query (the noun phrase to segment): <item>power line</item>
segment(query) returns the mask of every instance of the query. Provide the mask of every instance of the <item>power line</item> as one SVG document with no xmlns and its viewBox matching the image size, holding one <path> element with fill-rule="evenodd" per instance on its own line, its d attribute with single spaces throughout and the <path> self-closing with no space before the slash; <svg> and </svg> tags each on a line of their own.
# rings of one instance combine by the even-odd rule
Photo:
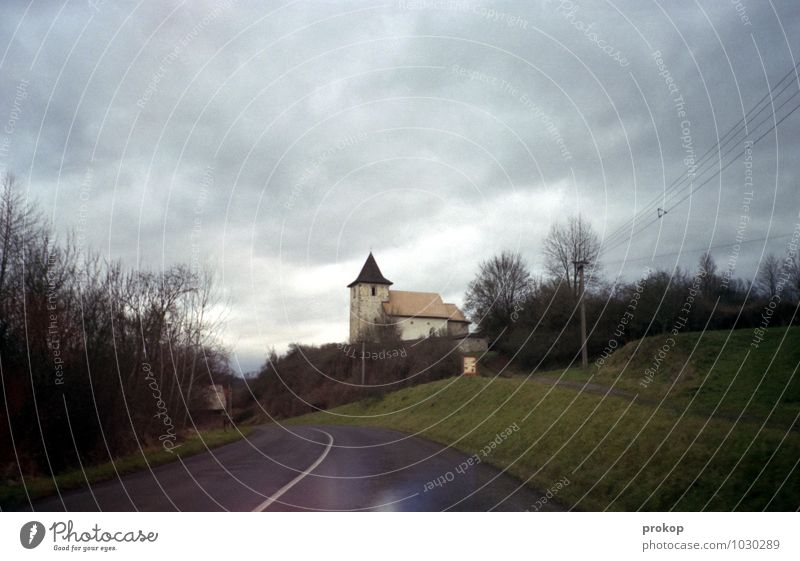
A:
<svg viewBox="0 0 800 561">
<path fill-rule="evenodd" d="M 603 263 L 609 265 L 624 263 L 635 262 L 647 260 L 652 260 L 664 257 L 677 256 L 683 254 L 689 254 L 704 251 L 709 251 L 712 249 L 719 249 L 756 242 L 769 240 L 771 241 L 786 238 L 795 234 L 789 233 L 777 236 L 769 236 L 744 240 L 737 242 L 707 246 L 691 249 L 683 249 L 673 252 L 644 256 Z"/>
<path fill-rule="evenodd" d="M 710 161 L 720 161 L 736 147 L 733 148 L 718 158 L 710 158 L 713 151 L 719 154 L 720 150 L 736 138 L 741 131 L 745 131 L 745 138 L 752 134 L 792 99 L 800 94 L 800 90 L 791 95 L 778 109 L 774 109 L 774 102 L 790 86 L 796 82 L 791 80 L 781 87 L 788 77 L 796 73 L 800 62 L 792 67 L 752 108 L 741 118 L 710 148 L 698 159 L 695 169 L 695 173 Z M 661 193 L 608 236 L 605 241 L 606 244 L 624 234 L 629 227 L 634 227 L 638 217 L 643 216 L 654 208 L 658 204 L 666 201 L 668 193 L 673 199 L 675 195 L 670 193 L 688 180 L 690 175 L 688 171 L 680 175 Z M 769 116 L 750 129 L 748 124 L 768 107 L 773 108 Z M 798 107 L 794 107 L 778 124 L 795 111 Z M 619 244 L 614 244 L 612 248 L 606 247 L 600 253 L 605 253 Z M 706 168 L 701 171 L 699 175 L 705 174 L 710 168 Z M 759 140 L 776 127 L 771 127 Z M 770 101 L 762 106 L 758 107 L 766 100 Z M 678 203 L 674 204 L 673 208 L 685 199 L 681 199 Z M 719 170 L 711 178 L 723 170 Z M 690 180 L 688 187 L 692 185 Z M 685 185 L 681 190 L 686 189 Z"/>
<path fill-rule="evenodd" d="M 743 125 L 746 132 L 745 138 L 749 134 L 748 123 L 765 109 L 774 106 L 774 102 L 789 86 L 793 84 L 794 80 L 787 82 L 776 95 L 771 95 L 788 77 L 795 73 L 800 62 L 790 70 L 741 118 L 710 148 L 698 160 L 698 168 L 710 160 L 709 156 L 717 146 L 723 147 L 736 136 L 732 136 L 721 145 L 722 141 L 734 131 L 737 136 Z M 639 211 L 638 215 L 643 215 L 650 210 L 664 198 L 668 192 L 675 189 L 679 184 L 688 178 L 688 171 L 676 178 L 665 190 Z M 606 239 L 610 239 L 627 229 L 629 223 L 636 221 L 636 214 Z M 756 111 L 759 105 L 769 98 L 771 101 Z M 766 121 L 762 121 L 753 130 L 759 126 Z M 790 99 L 794 97 L 795 93 Z"/>
<path fill-rule="evenodd" d="M 768 134 L 784 121 L 787 118 L 800 108 L 800 104 L 798 104 L 782 118 L 776 122 L 777 123 L 753 142 L 753 147 Z M 680 200 L 672 205 L 673 208 L 688 198 L 690 195 L 698 190 L 707 183 L 710 179 L 700 185 Z M 725 167 L 736 161 L 744 152 L 744 150 L 736 155 Z M 723 167 L 720 172 L 724 169 Z"/>
<path fill-rule="evenodd" d="M 738 160 L 738 159 L 745 151 L 743 148 L 737 155 L 716 171 L 704 181 L 692 189 L 686 195 L 676 202 L 672 203 L 668 211 L 673 209 L 689 198 L 723 171 Z M 794 107 L 771 127 L 754 141 L 752 145 L 756 145 L 787 118 L 800 108 L 800 103 Z M 637 230 L 634 228 L 630 235 L 632 237 L 642 232 L 660 220 L 660 216 L 645 224 Z M 626 242 L 626 238 L 623 238 L 605 247 L 600 253 L 600 256 L 607 253 Z M 725 155 L 731 152 L 729 150 Z"/>
<path fill-rule="evenodd" d="M 655 204 L 661 203 L 664 207 L 664 211 L 658 214 L 659 219 L 671 209 L 684 200 L 682 199 L 676 203 L 672 203 L 677 196 L 687 188 L 692 188 L 693 184 L 691 180 L 687 181 L 689 178 L 688 173 L 677 183 L 673 182 L 673 186 L 665 191 L 625 223 L 622 228 L 626 229 L 630 227 L 635 229 L 635 222 L 638 217 L 643 217 L 651 211 Z M 763 124 L 767 122 L 792 99 L 800 94 L 799 90 L 783 103 L 769 116 L 758 122 L 742 140 L 746 139 L 749 134 L 754 134 Z M 625 232 L 622 230 L 618 229 L 606 238 L 605 242 L 607 246 L 606 251 L 620 245 L 617 243 L 621 238 L 624 242 L 628 236 L 622 236 Z M 691 191 L 692 193 L 697 191 L 701 187 L 705 185 L 735 161 L 740 156 L 745 152 L 742 149 L 733 159 L 723 166 L 718 168 L 711 174 L 707 180 L 703 182 L 696 188 Z M 699 171 L 695 170 L 695 180 L 704 176 L 715 168 L 712 166 Z M 722 162 L 739 144 L 734 144 L 731 148 L 724 152 L 716 161 Z M 770 128 L 753 143 L 754 145 L 775 128 L 774 126 Z M 780 120 L 778 124 L 795 111 L 798 107 L 796 106 Z M 732 136 L 730 140 L 734 140 Z"/>
<path fill-rule="evenodd" d="M 644 217 L 652 211 L 655 205 L 659 203 L 663 205 L 662 212 L 659 212 L 657 218 L 661 218 L 684 199 L 682 199 L 677 203 L 672 203 L 677 196 L 688 188 L 692 188 L 693 183 L 688 174 L 681 177 L 679 181 L 675 182 L 655 199 L 643 208 L 631 219 L 630 218 L 622 228 L 635 227 L 636 216 Z M 738 143 L 732 146 L 713 161 L 712 166 L 703 168 L 705 164 L 711 160 L 701 163 L 695 168 L 695 181 L 702 178 L 709 172 L 715 169 L 713 164 L 719 161 L 720 165 L 730 153 L 737 148 Z M 775 110 L 775 112 L 758 122 L 742 140 L 746 139 L 749 134 L 754 134 L 762 125 L 766 123 L 792 99 L 800 94 L 800 89 Z M 730 161 L 715 172 L 705 181 L 701 183 L 701 188 L 725 169 L 744 153 L 743 149 Z M 606 244 L 610 245 L 612 241 L 616 244 L 621 238 L 624 242 L 627 238 L 622 230 L 617 229 L 614 233 L 606 238 Z M 718 148 L 721 149 L 736 137 L 732 137 Z M 775 127 L 772 127 L 763 135 L 758 138 L 759 141 Z M 787 115 L 793 113 L 798 107 L 794 107 Z M 692 192 L 699 190 L 695 188 Z"/>
</svg>

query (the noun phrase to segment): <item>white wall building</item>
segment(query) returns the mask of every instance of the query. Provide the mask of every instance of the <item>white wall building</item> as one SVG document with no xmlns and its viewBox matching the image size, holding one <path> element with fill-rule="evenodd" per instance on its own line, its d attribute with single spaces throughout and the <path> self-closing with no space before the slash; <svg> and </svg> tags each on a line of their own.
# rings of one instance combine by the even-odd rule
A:
<svg viewBox="0 0 800 561">
<path fill-rule="evenodd" d="M 433 335 L 448 336 L 468 336 L 470 322 L 466 319 L 462 311 L 454 304 L 443 302 L 441 296 L 435 293 L 389 290 L 393 283 L 383 276 L 371 252 L 358 276 L 349 286 L 350 292 L 350 343 L 367 338 L 370 327 L 386 322 L 397 325 L 403 340 L 419 339 Z"/>
</svg>

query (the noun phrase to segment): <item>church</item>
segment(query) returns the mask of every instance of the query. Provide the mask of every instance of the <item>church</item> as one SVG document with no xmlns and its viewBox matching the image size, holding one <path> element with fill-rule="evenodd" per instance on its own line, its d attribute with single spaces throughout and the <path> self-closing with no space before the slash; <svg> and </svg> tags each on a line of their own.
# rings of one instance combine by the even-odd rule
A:
<svg viewBox="0 0 800 561">
<path fill-rule="evenodd" d="M 434 293 L 390 290 L 391 282 L 383 276 L 371 251 L 357 278 L 348 285 L 350 292 L 350 343 L 368 339 L 370 328 L 377 324 L 386 323 L 397 325 L 403 340 L 411 340 L 425 338 L 430 336 L 469 337 L 469 322 L 459 308 L 454 304 L 444 302 L 439 294 Z"/>
</svg>

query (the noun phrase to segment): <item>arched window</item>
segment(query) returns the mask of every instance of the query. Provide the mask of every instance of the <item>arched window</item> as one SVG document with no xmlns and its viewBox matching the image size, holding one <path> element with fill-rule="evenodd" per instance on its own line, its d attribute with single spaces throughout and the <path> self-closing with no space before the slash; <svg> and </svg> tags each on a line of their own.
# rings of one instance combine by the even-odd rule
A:
<svg viewBox="0 0 800 561">
<path fill-rule="evenodd" d="M 376 295 L 376 288 L 373 284 L 373 286 L 371 286 L 371 295 L 374 296 Z"/>
</svg>

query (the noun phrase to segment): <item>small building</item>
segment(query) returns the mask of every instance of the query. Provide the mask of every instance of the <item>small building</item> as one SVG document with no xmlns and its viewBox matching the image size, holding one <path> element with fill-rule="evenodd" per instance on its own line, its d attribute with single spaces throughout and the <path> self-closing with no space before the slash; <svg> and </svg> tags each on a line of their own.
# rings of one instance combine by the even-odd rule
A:
<svg viewBox="0 0 800 561">
<path fill-rule="evenodd" d="M 478 354 L 486 352 L 488 349 L 488 339 L 482 333 L 476 332 L 472 332 L 462 336 L 452 337 L 456 340 L 459 350 L 464 353 L 474 353 Z"/>
<path fill-rule="evenodd" d="M 366 339 L 369 328 L 387 323 L 397 325 L 403 340 L 412 340 L 431 336 L 468 337 L 470 323 L 459 308 L 454 304 L 444 302 L 438 293 L 390 290 L 393 283 L 383 276 L 371 252 L 357 278 L 348 285 L 350 292 L 350 343 Z"/>
<path fill-rule="evenodd" d="M 210 384 L 204 388 L 204 410 L 208 411 L 217 412 L 226 411 L 228 406 L 228 393 L 223 385 L 219 384 Z"/>
</svg>

